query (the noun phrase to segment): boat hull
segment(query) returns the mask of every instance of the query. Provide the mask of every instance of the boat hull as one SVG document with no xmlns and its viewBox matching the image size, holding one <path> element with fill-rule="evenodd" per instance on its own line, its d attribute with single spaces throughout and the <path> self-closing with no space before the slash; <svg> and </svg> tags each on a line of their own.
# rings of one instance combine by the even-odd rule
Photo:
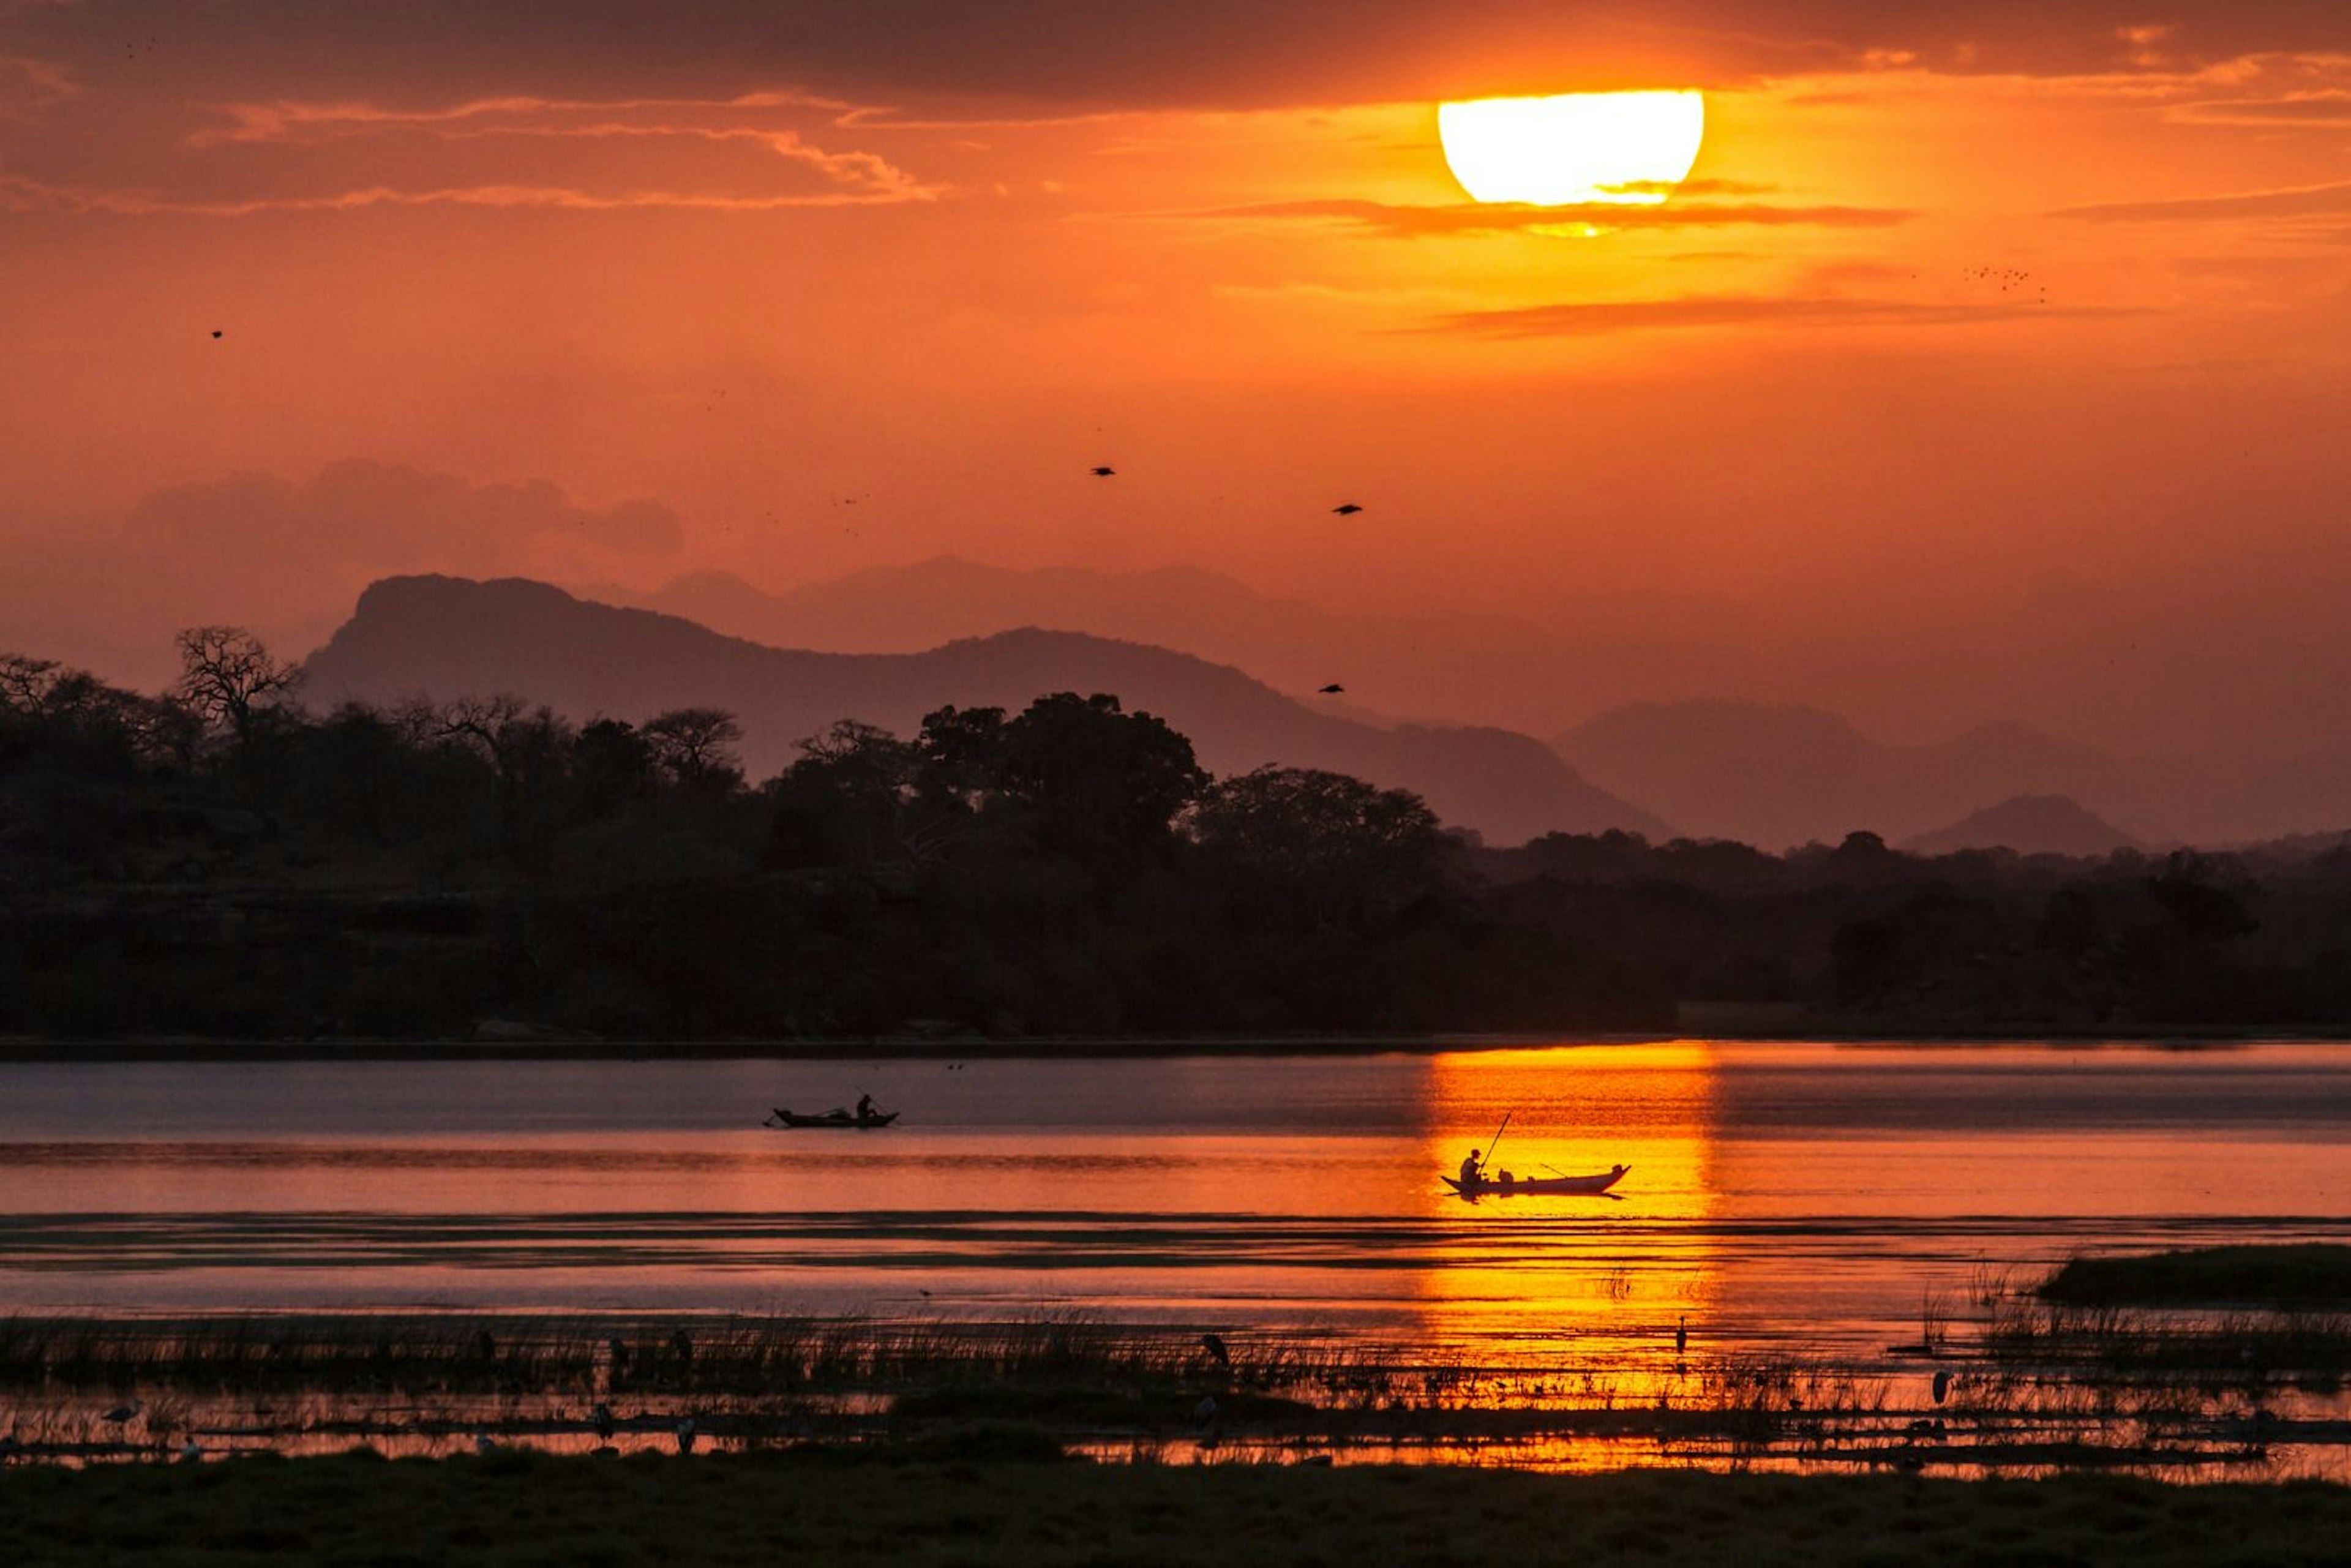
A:
<svg viewBox="0 0 2351 1568">
<path fill-rule="evenodd" d="M 1441 1178 L 1452 1192 L 1463 1197 L 1535 1196 L 1597 1196 L 1608 1193 L 1631 1168 L 1621 1165 L 1607 1172 L 1581 1176 L 1481 1180 L 1466 1184 L 1450 1176 Z"/>
<path fill-rule="evenodd" d="M 866 1130 L 890 1126 L 897 1118 L 900 1113 L 893 1112 L 862 1119 L 845 1114 L 813 1115 L 790 1113 L 778 1109 L 762 1124 L 776 1129 L 831 1129 Z"/>
</svg>

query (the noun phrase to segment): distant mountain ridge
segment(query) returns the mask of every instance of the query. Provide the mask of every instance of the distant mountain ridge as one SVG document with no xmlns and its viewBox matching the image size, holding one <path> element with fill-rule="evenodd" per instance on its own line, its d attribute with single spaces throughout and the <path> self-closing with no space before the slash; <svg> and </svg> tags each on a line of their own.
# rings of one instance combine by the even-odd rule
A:
<svg viewBox="0 0 2351 1568">
<path fill-rule="evenodd" d="M 2145 846 L 2067 797 L 2055 795 L 2017 797 L 1978 810 L 1946 828 L 1910 838 L 1896 846 L 1914 854 L 1938 855 L 1976 849 L 2008 849 L 2022 854 L 2055 854 L 2091 858 Z"/>
<path fill-rule="evenodd" d="M 1846 678 L 1860 663 L 1917 664 L 1915 657 L 1857 634 L 1834 652 L 1791 649 L 1785 612 L 1699 592 L 1596 591 L 1552 600 L 1537 616 L 1451 612 L 1343 612 L 1259 591 L 1214 570 L 1184 565 L 1128 571 L 1070 566 L 1015 569 L 947 556 L 862 570 L 773 593 L 723 572 L 697 572 L 649 591 L 601 582 L 573 585 L 583 597 L 672 612 L 765 644 L 856 652 L 914 652 L 949 639 L 1033 626 L 1140 642 L 1236 667 L 1323 712 L 1381 723 L 1387 715 L 1436 725 L 1484 724 L 1549 737 L 1571 767 L 1603 789 L 1651 809 L 1686 832 L 1781 848 L 1865 827 L 1897 841 L 2019 795 L 2065 794 L 2157 841 L 2225 843 L 2332 828 L 2351 818 L 2351 741 L 2326 728 L 2292 756 L 2226 747 L 2128 758 L 2000 719 L 1928 745 L 1881 743 L 1822 705 L 1782 707 L 1775 702 L 1885 685 Z M 2017 641 L 2001 656 L 2030 665 L 2033 648 Z M 1562 723 L 1579 712 L 1599 716 L 1561 735 Z M 1330 682 L 1347 687 L 1340 698 L 1310 695 Z"/>
<path fill-rule="evenodd" d="M 915 653 L 833 653 L 782 649 L 722 634 L 678 616 L 590 602 L 538 581 L 417 576 L 382 579 L 361 593 L 353 616 L 308 660 L 306 694 L 314 704 L 516 694 L 579 720 L 603 715 L 636 720 L 665 708 L 706 704 L 732 709 L 746 727 L 745 762 L 754 779 L 772 774 L 794 758 L 793 742 L 848 717 L 912 735 L 925 713 L 947 704 L 1020 708 L 1047 691 L 1106 692 L 1160 716 L 1192 739 L 1202 764 L 1221 776 L 1270 762 L 1332 769 L 1421 794 L 1444 821 L 1510 843 L 1551 831 L 1671 832 L 1656 816 L 1588 784 L 1538 739 L 1504 729 L 1406 725 L 1386 729 L 1316 711 L 1235 669 L 1162 648 L 1071 632 L 1022 630 L 955 641 Z"/>
<path fill-rule="evenodd" d="M 1629 706 L 1608 712 L 1554 738 L 1553 747 L 1581 773 L 1604 788 L 1647 800 L 1688 831 L 1740 840 L 1773 851 L 1813 841 L 1835 842 L 1847 831 L 1866 828 L 1894 841 L 1942 829 L 1965 814 L 2022 796 L 2063 795 L 2103 800 L 2129 798 L 2132 768 L 2111 757 L 2013 724 L 1985 725 L 1949 740 L 1920 746 L 1888 746 L 1867 737 L 1839 716 L 1816 709 L 1716 700 Z"/>
<path fill-rule="evenodd" d="M 1655 595 L 1635 605 L 1607 596 L 1561 603 L 1543 624 L 1513 616 L 1451 612 L 1393 614 L 1334 612 L 1299 599 L 1262 593 L 1223 573 L 1185 565 L 1119 572 L 1078 567 L 1007 568 L 946 555 L 906 565 L 874 568 L 771 593 L 723 571 L 693 572 L 649 591 L 592 580 L 567 584 L 574 593 L 599 601 L 656 610 L 769 645 L 874 653 L 919 651 L 948 639 L 1026 628 L 1075 632 L 1149 644 L 1238 667 L 1278 689 L 1303 695 L 1337 682 L 1384 713 L 1440 724 L 1491 724 L 1534 735 L 1555 727 L 1560 713 L 1529 669 L 1559 667 L 1637 685 L 1675 664 L 1673 625 L 1694 616 L 1719 624 L 1736 614 L 1729 605 L 1672 601 L 1686 615 L 1664 614 Z"/>
</svg>

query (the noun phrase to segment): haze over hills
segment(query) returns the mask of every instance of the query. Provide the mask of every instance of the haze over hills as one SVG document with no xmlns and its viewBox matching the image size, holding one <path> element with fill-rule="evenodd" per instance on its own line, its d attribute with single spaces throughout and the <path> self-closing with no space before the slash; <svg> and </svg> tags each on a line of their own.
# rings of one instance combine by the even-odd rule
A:
<svg viewBox="0 0 2351 1568">
<path fill-rule="evenodd" d="M 2230 744 L 2215 733 L 2199 751 L 2133 745 L 2125 756 L 1996 716 L 1946 738 L 1886 742 L 1812 700 L 1786 706 L 1760 694 L 1854 694 L 1859 673 L 1922 687 L 1949 685 L 1929 674 L 1935 656 L 1959 656 L 1929 628 L 1901 646 L 1881 645 L 1857 628 L 1849 641 L 1795 658 L 1758 608 L 1694 596 L 1598 594 L 1561 601 L 1541 622 L 1504 615 L 1350 613 L 1257 591 L 1224 574 L 1184 566 L 1126 572 L 1063 567 L 1021 570 L 943 556 L 909 566 L 876 568 L 772 594 L 724 572 L 694 573 L 650 591 L 582 580 L 574 591 L 601 601 L 657 609 L 766 643 L 855 653 L 913 652 L 946 639 L 1032 626 L 1137 641 L 1236 666 L 1276 688 L 1303 696 L 1337 681 L 1351 716 L 1405 716 L 1433 724 L 1489 724 L 1550 737 L 1579 711 L 1596 715 L 1556 740 L 1569 765 L 1614 795 L 1649 806 L 1685 832 L 1779 847 L 1867 828 L 1898 840 L 2021 795 L 2067 794 L 2154 841 L 2221 843 L 2333 829 L 2351 820 L 2351 746 L 2330 735 L 2288 757 Z M 1967 655 L 1981 682 L 2022 689 L 2023 672 L 2073 671 L 2086 682 L 2104 678 L 2107 662 L 2069 643 L 2071 621 L 2040 612 Z M 1955 688 L 1953 712 L 1970 710 Z"/>
<path fill-rule="evenodd" d="M 1818 709 L 1719 701 L 1635 705 L 1612 711 L 1559 736 L 1552 744 L 1578 771 L 1605 788 L 1647 800 L 1687 831 L 1732 838 L 1774 851 L 1812 841 L 1834 842 L 1850 830 L 1869 829 L 1894 841 L 1940 829 L 1965 814 L 2019 796 L 2064 794 L 2096 800 L 2128 800 L 2135 789 L 2131 768 L 2102 754 L 2011 724 L 1984 726 L 1942 743 L 1894 747 L 1871 740 L 1842 717 Z"/>
<path fill-rule="evenodd" d="M 1896 846 L 1907 852 L 1931 856 L 1968 850 L 2005 848 L 2022 854 L 2055 854 L 2078 857 L 2104 856 L 2120 849 L 2145 847 L 2067 797 L 2054 795 L 2021 796 L 1979 810 L 1944 829 L 1909 838 Z"/>
<path fill-rule="evenodd" d="M 1597 598 L 1562 603 L 1546 624 L 1510 616 L 1443 612 L 1407 615 L 1336 612 L 1300 599 L 1263 594 L 1220 572 L 1180 565 L 1123 573 L 1064 566 L 1019 570 L 948 556 L 904 566 L 875 568 L 771 594 L 724 571 L 689 574 L 646 591 L 603 580 L 566 583 L 582 597 L 681 615 L 728 634 L 775 645 L 852 653 L 914 652 L 954 638 L 1031 627 L 1139 642 L 1237 666 L 1279 689 L 1302 695 L 1335 681 L 1378 712 L 1435 723 L 1494 725 L 1539 735 L 1555 729 L 1562 716 L 1555 676 L 1566 671 L 1591 691 L 1654 690 L 1698 677 L 1679 627 L 1695 622 L 1719 628 L 1740 619 L 1730 606 L 1694 600 Z"/>
<path fill-rule="evenodd" d="M 948 704 L 1019 708 L 1047 691 L 1109 692 L 1191 737 L 1202 764 L 1221 776 L 1270 762 L 1326 768 L 1420 793 L 1446 821 L 1509 843 L 1552 831 L 1590 832 L 1616 828 L 1663 837 L 1672 830 L 1645 810 L 1590 787 L 1539 740 L 1494 727 L 1375 727 L 1315 711 L 1234 669 L 1156 647 L 1074 633 L 1024 630 L 956 641 L 915 653 L 834 653 L 779 649 L 722 634 L 677 616 L 584 601 L 544 582 L 419 576 L 386 579 L 364 591 L 352 618 L 308 660 L 306 698 L 315 706 L 352 699 L 388 703 L 420 695 L 438 699 L 513 693 L 579 720 L 603 715 L 635 720 L 669 707 L 710 704 L 735 711 L 746 727 L 745 765 L 755 779 L 789 764 L 795 741 L 850 717 L 912 735 L 925 713 Z"/>
</svg>

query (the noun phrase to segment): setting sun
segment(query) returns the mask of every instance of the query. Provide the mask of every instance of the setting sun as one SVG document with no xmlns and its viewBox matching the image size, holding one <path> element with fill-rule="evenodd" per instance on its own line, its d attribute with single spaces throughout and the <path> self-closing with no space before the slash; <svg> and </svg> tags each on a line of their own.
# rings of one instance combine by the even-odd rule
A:
<svg viewBox="0 0 2351 1568">
<path fill-rule="evenodd" d="M 1478 202 L 1552 205 L 1594 202 L 1655 205 L 1667 199 L 1664 188 L 1686 179 L 1698 152 L 1704 131 L 1703 96 L 1696 91 L 1638 91 L 1446 102 L 1438 110 L 1439 134 L 1447 162 L 1458 183 Z"/>
</svg>

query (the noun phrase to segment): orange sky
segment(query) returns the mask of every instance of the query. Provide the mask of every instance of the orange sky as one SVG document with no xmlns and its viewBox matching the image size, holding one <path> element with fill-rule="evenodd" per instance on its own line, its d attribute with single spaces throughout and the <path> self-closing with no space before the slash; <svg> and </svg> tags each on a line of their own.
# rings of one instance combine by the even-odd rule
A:
<svg viewBox="0 0 2351 1568">
<path fill-rule="evenodd" d="M 298 641 L 335 619 L 368 576 L 423 567 L 639 583 L 717 568 L 770 588 L 950 552 L 1011 566 L 1197 564 L 1340 611 L 1453 610 L 1539 618 L 1578 601 L 1721 606 L 1720 694 L 1836 706 L 1891 734 L 1925 737 L 2004 714 L 2126 750 L 2244 743 L 2280 755 L 2332 739 L 2351 664 L 2344 497 L 2351 492 L 2351 15 L 2331 0 L 2128 5 L 1731 0 L 1610 8 L 1515 1 L 945 5 L 312 4 L 309 0 L 0 0 L 0 643 L 152 681 L 178 622 L 233 617 Z M 1556 215 L 1468 205 L 1435 144 L 1438 97 L 1650 86 L 1705 88 L 1709 132 L 1689 184 L 1665 204 L 1562 238 Z M 1562 727 L 1627 695 L 1539 669 Z"/>
</svg>

